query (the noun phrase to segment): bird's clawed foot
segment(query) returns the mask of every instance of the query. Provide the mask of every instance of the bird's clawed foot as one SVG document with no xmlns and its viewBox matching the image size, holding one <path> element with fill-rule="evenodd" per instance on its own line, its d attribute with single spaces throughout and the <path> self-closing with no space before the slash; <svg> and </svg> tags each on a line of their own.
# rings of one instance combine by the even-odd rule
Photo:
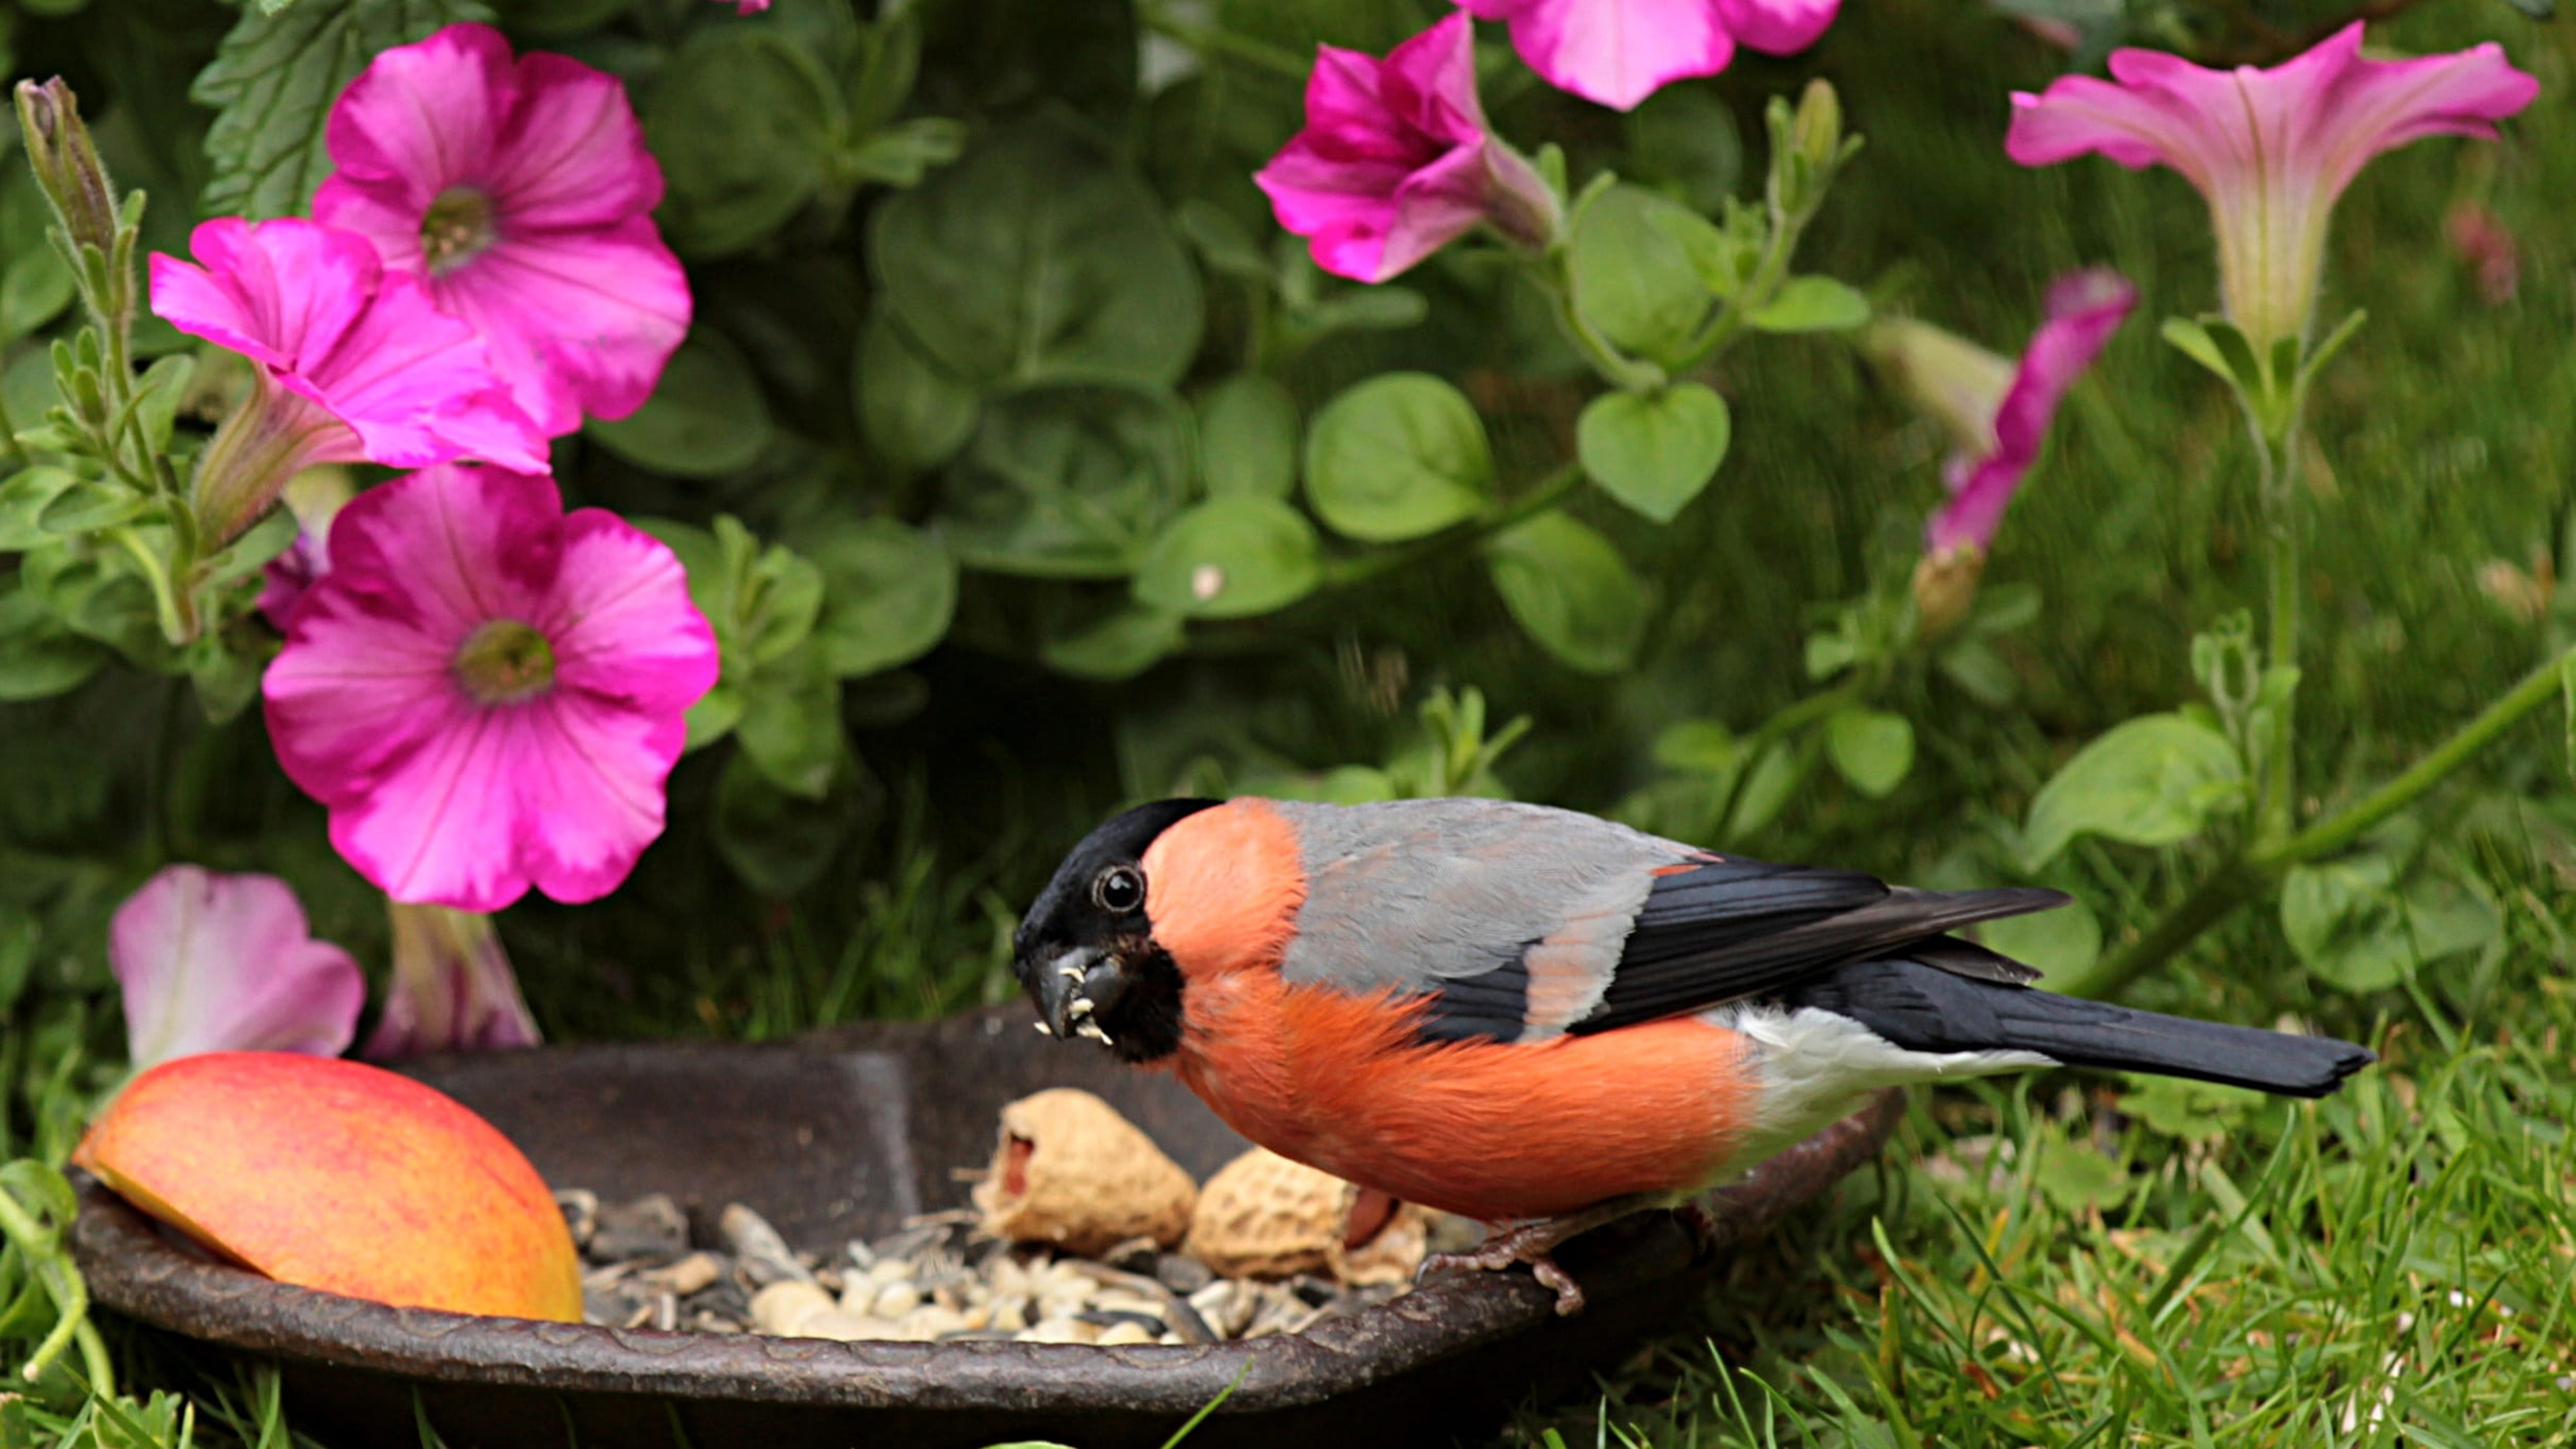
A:
<svg viewBox="0 0 2576 1449">
<path fill-rule="evenodd" d="M 1584 1232 L 1632 1213 L 1663 1205 L 1667 1199 L 1654 1194 L 1612 1199 L 1574 1213 L 1554 1217 L 1488 1225 L 1488 1236 L 1472 1251 L 1431 1255 L 1422 1265 L 1420 1276 L 1452 1271 L 1501 1271 L 1521 1262 L 1530 1265 L 1537 1280 L 1557 1293 L 1556 1312 L 1565 1317 L 1581 1311 L 1586 1300 L 1578 1283 L 1552 1259 L 1553 1249 Z"/>
</svg>

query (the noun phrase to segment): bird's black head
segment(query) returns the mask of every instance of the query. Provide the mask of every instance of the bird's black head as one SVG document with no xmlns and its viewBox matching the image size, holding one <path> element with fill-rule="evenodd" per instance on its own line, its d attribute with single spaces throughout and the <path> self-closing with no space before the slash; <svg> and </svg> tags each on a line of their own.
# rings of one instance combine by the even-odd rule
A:
<svg viewBox="0 0 2576 1449">
<path fill-rule="evenodd" d="M 1129 809 L 1100 826 L 1075 847 L 1027 911 L 1014 939 L 1014 972 L 1040 1012 L 1042 1026 L 1055 1037 L 1092 1036 L 1130 1063 L 1157 1060 L 1176 1050 L 1180 1042 L 1182 977 L 1170 954 L 1155 942 L 1146 903 L 1148 886 L 1141 860 L 1148 847 L 1174 822 L 1220 802 L 1202 799 L 1169 799 Z"/>
</svg>

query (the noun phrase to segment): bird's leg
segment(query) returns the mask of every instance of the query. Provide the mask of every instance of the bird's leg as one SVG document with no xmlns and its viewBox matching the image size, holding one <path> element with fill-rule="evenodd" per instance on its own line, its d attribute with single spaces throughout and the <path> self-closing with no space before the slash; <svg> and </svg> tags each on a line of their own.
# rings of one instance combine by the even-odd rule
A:
<svg viewBox="0 0 2576 1449">
<path fill-rule="evenodd" d="M 1556 1291 L 1556 1311 L 1562 1316 L 1579 1312 L 1585 1303 L 1580 1287 L 1551 1257 L 1555 1247 L 1591 1229 L 1637 1212 L 1666 1205 L 1670 1200 L 1667 1194 L 1636 1194 L 1614 1198 L 1562 1216 L 1487 1224 L 1488 1235 L 1478 1247 L 1466 1252 L 1436 1254 L 1424 1260 L 1422 1274 L 1451 1271 L 1500 1271 L 1521 1262 L 1529 1264 L 1539 1282 Z"/>
</svg>

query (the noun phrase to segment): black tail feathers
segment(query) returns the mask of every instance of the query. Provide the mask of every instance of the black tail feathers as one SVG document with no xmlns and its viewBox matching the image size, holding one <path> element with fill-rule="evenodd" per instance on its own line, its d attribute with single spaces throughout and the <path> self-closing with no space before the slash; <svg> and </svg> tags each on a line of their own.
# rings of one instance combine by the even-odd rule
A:
<svg viewBox="0 0 2576 1449">
<path fill-rule="evenodd" d="M 1788 1004 L 1823 1008 L 1851 1017 L 1900 1048 L 1930 1052 L 2021 1050 L 2039 1053 L 2065 1065 L 2173 1076 L 2299 1097 L 2322 1097 L 2376 1057 L 2359 1044 L 2156 1014 L 1958 974 L 1950 968 L 1913 960 L 1878 960 L 1847 965 L 1799 987 Z M 1926 956 L 1966 944 L 1926 943 Z"/>
</svg>

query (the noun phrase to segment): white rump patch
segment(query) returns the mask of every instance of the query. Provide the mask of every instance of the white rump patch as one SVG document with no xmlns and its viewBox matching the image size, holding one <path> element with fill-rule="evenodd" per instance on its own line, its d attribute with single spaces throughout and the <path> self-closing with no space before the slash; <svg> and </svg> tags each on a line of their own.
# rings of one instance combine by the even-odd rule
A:
<svg viewBox="0 0 2576 1449">
<path fill-rule="evenodd" d="M 1735 1003 L 1701 1014 L 1701 1019 L 1737 1033 L 1749 1042 L 1761 1094 L 1750 1130 L 1729 1162 L 1726 1175 L 1734 1177 L 1859 1108 L 1870 1094 L 1885 1087 L 1964 1078 L 2059 1065 L 2052 1057 L 2029 1050 L 1992 1050 L 1943 1053 L 1901 1048 L 1852 1018 L 1809 1006 L 1791 1010 L 1774 1004 Z"/>
</svg>

